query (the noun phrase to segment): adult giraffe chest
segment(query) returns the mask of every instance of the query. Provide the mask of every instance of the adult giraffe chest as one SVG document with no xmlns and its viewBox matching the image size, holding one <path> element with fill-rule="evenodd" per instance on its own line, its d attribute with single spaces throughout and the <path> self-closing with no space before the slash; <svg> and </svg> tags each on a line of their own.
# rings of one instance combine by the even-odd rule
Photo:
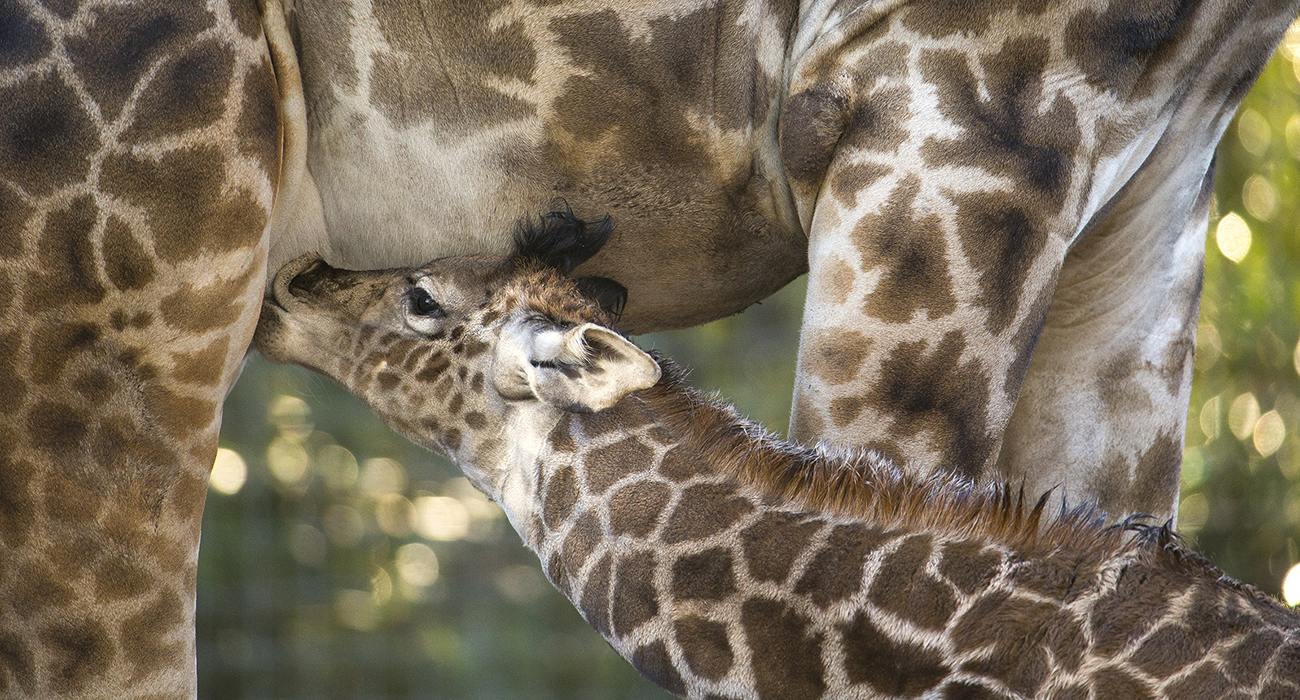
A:
<svg viewBox="0 0 1300 700">
<path fill-rule="evenodd" d="M 618 279 L 631 289 L 628 320 L 639 329 L 690 325 L 736 312 L 779 288 L 806 269 L 806 237 L 797 221 L 778 157 L 777 122 L 787 35 L 795 10 L 772 2 L 591 3 L 580 9 L 505 2 L 379 2 L 301 2 L 290 18 L 300 63 L 307 109 L 308 169 L 320 202 L 319 219 L 304 218 L 272 252 L 271 269 L 304 250 L 315 249 L 347 266 L 368 268 L 417 263 L 446 255 L 506 250 L 515 220 L 563 200 L 582 216 L 613 215 L 620 233 L 586 269 Z"/>
</svg>

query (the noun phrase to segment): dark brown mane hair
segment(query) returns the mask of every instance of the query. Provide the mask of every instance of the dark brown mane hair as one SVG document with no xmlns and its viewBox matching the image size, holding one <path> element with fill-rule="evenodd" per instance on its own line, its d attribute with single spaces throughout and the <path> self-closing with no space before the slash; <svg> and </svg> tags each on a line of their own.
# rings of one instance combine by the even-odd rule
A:
<svg viewBox="0 0 1300 700">
<path fill-rule="evenodd" d="M 1111 559 L 1125 557 L 1192 578 L 1213 580 L 1248 597 L 1286 611 L 1276 599 L 1253 587 L 1233 580 L 1201 556 L 1186 548 L 1168 524 L 1150 525 L 1147 516 L 1131 516 L 1118 524 L 1106 526 L 1103 513 L 1087 505 L 1060 512 L 1048 525 L 1041 523 L 1050 492 L 1031 505 L 1007 484 L 976 485 L 954 474 L 937 473 L 925 478 L 910 475 L 874 453 L 811 448 L 781 440 L 759 425 L 741 416 L 730 404 L 709 397 L 684 384 L 684 373 L 670 360 L 652 351 L 663 372 L 658 385 L 634 394 L 685 444 L 718 469 L 772 497 L 818 511 L 869 520 L 885 528 L 912 528 L 985 539 L 1005 545 L 1026 558 L 1055 557 L 1092 569 Z"/>
</svg>

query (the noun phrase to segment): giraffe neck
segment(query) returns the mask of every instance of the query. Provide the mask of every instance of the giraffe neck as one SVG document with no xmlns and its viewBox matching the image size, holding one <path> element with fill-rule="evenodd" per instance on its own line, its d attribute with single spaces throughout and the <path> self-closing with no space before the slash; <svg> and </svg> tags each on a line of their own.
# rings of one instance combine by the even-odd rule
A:
<svg viewBox="0 0 1300 700">
<path fill-rule="evenodd" d="M 1221 573 L 1171 542 L 1167 531 L 1154 529 L 1135 540 L 1077 517 L 1063 518 L 1044 530 L 1003 492 L 975 491 L 958 481 L 913 481 L 889 465 L 865 457 L 846 462 L 778 442 L 725 406 L 678 387 L 672 377 L 602 413 L 561 417 L 537 457 L 528 510 L 506 498 L 506 506 L 551 579 L 613 647 L 651 680 L 682 696 L 809 697 L 868 692 L 914 696 L 934 689 L 1015 691 L 1031 698 L 1056 691 L 1127 688 L 1182 698 L 1190 672 L 1211 673 L 1216 654 L 1174 660 L 1166 648 L 1174 632 L 1195 639 L 1189 648 L 1204 650 L 1251 643 L 1258 662 L 1235 671 L 1225 687 L 1259 689 L 1288 673 L 1287 659 L 1300 652 L 1300 619 L 1253 589 L 1222 580 Z M 867 504 L 847 510 L 839 502 Z"/>
</svg>

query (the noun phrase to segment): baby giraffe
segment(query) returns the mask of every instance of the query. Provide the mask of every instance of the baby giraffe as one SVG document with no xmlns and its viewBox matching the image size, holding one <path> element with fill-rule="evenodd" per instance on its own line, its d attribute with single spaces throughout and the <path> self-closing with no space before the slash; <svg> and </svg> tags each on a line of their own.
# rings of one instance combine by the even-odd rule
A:
<svg viewBox="0 0 1300 700">
<path fill-rule="evenodd" d="M 1300 617 L 1268 596 L 1230 579 L 1176 543 L 1166 528 L 1105 528 L 1085 512 L 1067 513 L 1042 526 L 1043 501 L 1028 509 L 1005 487 L 979 487 L 942 475 L 918 481 L 868 454 L 844 454 L 782 442 L 722 404 L 684 386 L 669 361 L 648 355 L 610 328 L 624 291 L 609 279 L 570 279 L 566 273 L 599 248 L 610 230 L 558 212 L 521 227 L 514 255 L 444 258 L 416 270 L 344 272 L 313 258 L 296 259 L 277 274 L 257 332 L 257 346 L 270 360 L 302 364 L 340 382 L 402 434 L 453 459 L 475 485 L 501 505 L 554 584 L 610 644 L 645 676 L 676 695 L 694 698 L 1049 698 L 1061 700 L 1152 698 L 1300 698 Z"/>
</svg>

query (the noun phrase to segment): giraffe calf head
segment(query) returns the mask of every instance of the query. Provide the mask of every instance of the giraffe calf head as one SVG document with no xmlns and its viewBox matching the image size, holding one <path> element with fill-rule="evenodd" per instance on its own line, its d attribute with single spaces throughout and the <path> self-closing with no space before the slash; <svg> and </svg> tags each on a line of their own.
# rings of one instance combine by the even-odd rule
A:
<svg viewBox="0 0 1300 700">
<path fill-rule="evenodd" d="M 304 256 L 284 266 L 275 276 L 272 296 L 265 300 L 254 344 L 263 355 L 276 362 L 300 364 L 332 378 L 368 404 L 385 422 L 411 439 L 454 459 L 489 496 L 497 492 L 509 466 L 502 455 L 517 454 L 523 442 L 539 441 L 564 412 L 594 412 L 610 407 L 629 393 L 655 384 L 661 371 L 655 361 L 610 327 L 626 293 L 615 281 L 598 278 L 570 278 L 568 272 L 596 252 L 610 232 L 607 221 L 593 227 L 562 211 L 520 226 L 513 255 L 467 256 L 438 259 L 417 269 L 354 271 L 335 269 L 316 256 Z"/>
</svg>

